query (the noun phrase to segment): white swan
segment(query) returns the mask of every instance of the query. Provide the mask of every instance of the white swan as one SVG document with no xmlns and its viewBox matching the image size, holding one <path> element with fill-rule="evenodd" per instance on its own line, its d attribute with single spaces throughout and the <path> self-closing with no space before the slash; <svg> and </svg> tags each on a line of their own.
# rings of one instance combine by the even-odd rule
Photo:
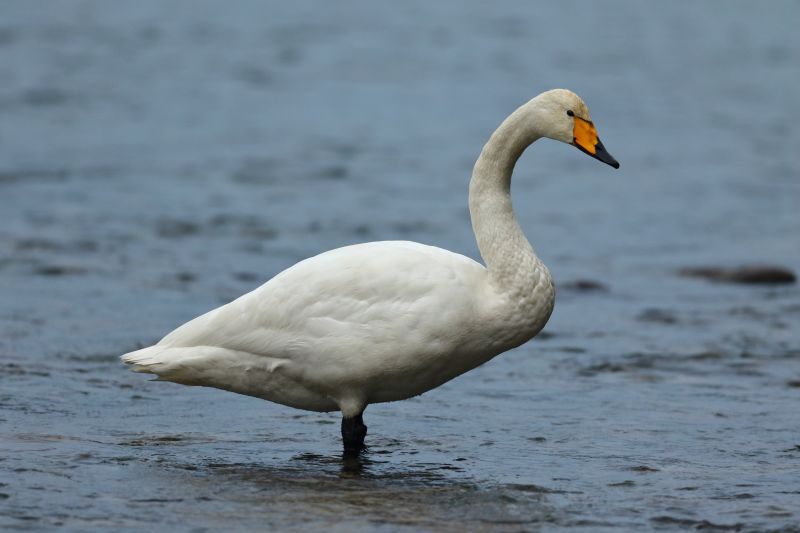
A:
<svg viewBox="0 0 800 533">
<path fill-rule="evenodd" d="M 604 148 L 597 136 L 587 108 L 577 94 L 558 88 L 541 94 L 514 111 L 490 137 L 475 165 L 469 189 L 469 209 L 480 252 L 486 266 L 457 253 L 413 242 L 395 241 L 365 243 L 332 250 L 300 262 L 254 290 L 175 329 L 154 346 L 121 356 L 136 371 L 156 374 L 159 380 L 219 388 L 307 410 L 343 412 L 342 433 L 346 454 L 361 451 L 367 430 L 361 415 L 368 404 L 408 399 L 438 386 L 535 336 L 546 323 L 554 306 L 554 286 L 548 269 L 539 259 L 518 225 L 510 199 L 510 183 L 515 162 L 529 145 L 542 136 L 565 142 L 618 169 L 619 164 Z"/>
</svg>

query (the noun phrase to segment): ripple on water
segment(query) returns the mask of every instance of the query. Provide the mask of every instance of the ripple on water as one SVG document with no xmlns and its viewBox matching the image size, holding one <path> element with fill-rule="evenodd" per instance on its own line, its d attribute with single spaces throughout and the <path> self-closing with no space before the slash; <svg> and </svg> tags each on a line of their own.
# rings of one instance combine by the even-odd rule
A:
<svg viewBox="0 0 800 533">
<path fill-rule="evenodd" d="M 732 3 L 720 10 L 713 4 L 583 2 L 579 13 L 566 3 L 421 2 L 405 8 L 318 3 L 312 11 L 295 2 L 272 2 L 269 17 L 257 16 L 259 2 L 218 6 L 141 1 L 92 4 L 89 18 L 64 1 L 38 11 L 5 4 L 0 29 L 3 81 L 0 87 L 0 447 L 0 529 L 153 530 L 509 531 L 788 530 L 796 525 L 800 494 L 797 482 L 800 291 L 796 282 L 796 191 L 798 130 L 789 88 L 796 85 L 797 2 Z M 175 326 L 252 288 L 298 260 L 336 246 L 372 239 L 403 238 L 438 245 L 478 258 L 465 206 L 467 182 L 476 154 L 492 126 L 545 79 L 578 85 L 593 80 L 588 99 L 611 144 L 628 153 L 621 171 L 609 180 L 591 160 L 544 142 L 520 160 L 513 186 L 519 218 L 558 280 L 558 302 L 548 327 L 535 340 L 418 399 L 368 408 L 370 450 L 360 462 L 341 461 L 337 416 L 297 411 L 221 392 L 151 382 L 122 368 L 117 355 L 151 344 Z M 697 280 L 676 274 L 681 265 L 711 265 Z M 730 266 L 764 260 L 783 270 L 738 270 Z M 571 42 L 554 21 L 569 21 Z M 687 143 L 686 124 L 702 143 Z"/>
<path fill-rule="evenodd" d="M 189 482 L 192 497 L 231 508 L 259 501 L 264 515 L 269 517 L 273 509 L 281 509 L 281 513 L 266 520 L 272 527 L 293 526 L 298 515 L 309 525 L 348 523 L 354 526 L 391 524 L 397 527 L 433 527 L 438 530 L 453 531 L 457 529 L 511 531 L 523 526 L 555 523 L 559 520 L 557 511 L 542 498 L 549 490 L 542 487 L 527 485 L 485 486 L 463 479 L 454 478 L 424 464 L 412 464 L 404 468 L 367 458 L 343 461 L 340 457 L 309 453 L 296 456 L 288 465 L 272 466 L 261 464 L 208 464 L 198 470 Z"/>
</svg>

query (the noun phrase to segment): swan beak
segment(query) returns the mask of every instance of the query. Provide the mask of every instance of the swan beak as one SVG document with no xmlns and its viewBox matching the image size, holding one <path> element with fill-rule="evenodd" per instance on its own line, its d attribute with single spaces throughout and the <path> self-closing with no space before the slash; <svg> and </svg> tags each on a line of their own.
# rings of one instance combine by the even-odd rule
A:
<svg viewBox="0 0 800 533">
<path fill-rule="evenodd" d="M 572 144 L 582 151 L 590 156 L 611 166 L 617 170 L 620 166 L 616 159 L 608 153 L 603 144 L 598 137 L 593 123 L 576 116 L 574 119 L 573 140 Z"/>
</svg>

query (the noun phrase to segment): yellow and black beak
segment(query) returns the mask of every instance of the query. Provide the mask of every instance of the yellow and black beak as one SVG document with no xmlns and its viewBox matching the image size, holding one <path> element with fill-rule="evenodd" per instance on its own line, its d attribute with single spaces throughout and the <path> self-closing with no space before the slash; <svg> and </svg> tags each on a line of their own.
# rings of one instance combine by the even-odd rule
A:
<svg viewBox="0 0 800 533">
<path fill-rule="evenodd" d="M 615 158 L 608 153 L 597 135 L 596 130 L 592 122 L 576 116 L 574 118 L 573 140 L 572 144 L 585 153 L 617 169 L 621 166 Z"/>
</svg>

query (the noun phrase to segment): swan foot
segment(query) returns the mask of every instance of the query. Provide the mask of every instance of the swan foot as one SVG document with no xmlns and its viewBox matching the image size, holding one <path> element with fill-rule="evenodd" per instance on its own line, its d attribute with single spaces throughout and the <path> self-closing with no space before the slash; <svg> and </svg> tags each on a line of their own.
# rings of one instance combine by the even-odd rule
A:
<svg viewBox="0 0 800 533">
<path fill-rule="evenodd" d="M 344 454 L 347 456 L 358 455 L 364 448 L 364 440 L 367 433 L 367 426 L 363 424 L 362 412 L 357 415 L 352 417 L 343 417 L 341 426 L 344 449 Z"/>
</svg>

